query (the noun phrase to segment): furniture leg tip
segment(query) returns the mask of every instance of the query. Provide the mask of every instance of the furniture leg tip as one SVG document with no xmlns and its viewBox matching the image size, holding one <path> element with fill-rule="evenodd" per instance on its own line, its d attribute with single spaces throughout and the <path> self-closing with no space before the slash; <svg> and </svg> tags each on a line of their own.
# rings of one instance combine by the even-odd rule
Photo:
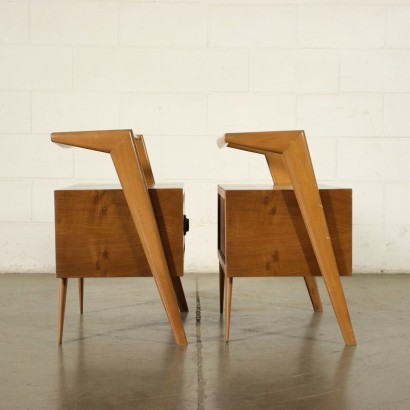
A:
<svg viewBox="0 0 410 410">
<path fill-rule="evenodd" d="M 176 343 L 180 346 L 187 346 L 188 344 L 188 342 L 185 335 L 184 337 L 176 339 Z"/>
</svg>

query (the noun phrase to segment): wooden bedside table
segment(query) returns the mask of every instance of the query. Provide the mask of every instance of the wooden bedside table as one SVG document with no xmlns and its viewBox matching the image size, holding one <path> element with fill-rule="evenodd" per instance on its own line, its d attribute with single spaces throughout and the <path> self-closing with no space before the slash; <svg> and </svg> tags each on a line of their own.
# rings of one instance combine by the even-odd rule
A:
<svg viewBox="0 0 410 410">
<path fill-rule="evenodd" d="M 346 345 L 355 345 L 356 341 L 339 275 L 352 275 L 352 190 L 327 187 L 318 188 L 304 132 L 300 130 L 282 131 L 228 133 L 219 141 L 220 145 L 264 155 L 270 171 L 274 185 L 264 186 L 239 186 L 219 185 L 218 190 L 218 249 L 220 280 L 220 309 L 223 313 L 224 290 L 226 292 L 225 325 L 225 341 L 229 340 L 232 289 L 233 277 L 303 276 L 315 311 L 323 311 L 315 276 L 322 275 Z"/>
<path fill-rule="evenodd" d="M 60 282 L 59 326 L 58 341 L 62 341 L 68 277 L 79 277 L 80 307 L 82 313 L 84 277 L 95 277 L 144 276 L 152 274 L 165 309 L 177 343 L 186 346 L 187 341 L 180 314 L 188 309 L 179 277 L 183 274 L 183 236 L 185 221 L 183 214 L 183 191 L 181 187 L 162 187 L 156 186 L 142 134 L 135 136 L 131 130 L 98 130 L 96 131 L 60 132 L 51 134 L 52 141 L 59 144 L 109 153 L 115 167 L 122 189 L 98 189 L 94 187 L 83 189 L 60 190 L 55 193 L 56 213 L 56 272 Z"/>
</svg>

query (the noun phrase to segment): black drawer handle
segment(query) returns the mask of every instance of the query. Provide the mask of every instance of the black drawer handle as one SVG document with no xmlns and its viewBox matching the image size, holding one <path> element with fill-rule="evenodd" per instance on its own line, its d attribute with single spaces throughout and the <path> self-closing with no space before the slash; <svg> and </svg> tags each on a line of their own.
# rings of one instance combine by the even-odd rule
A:
<svg viewBox="0 0 410 410">
<path fill-rule="evenodd" d="M 185 216 L 187 215 L 183 215 L 183 223 L 184 237 L 189 230 L 189 219 Z"/>
</svg>

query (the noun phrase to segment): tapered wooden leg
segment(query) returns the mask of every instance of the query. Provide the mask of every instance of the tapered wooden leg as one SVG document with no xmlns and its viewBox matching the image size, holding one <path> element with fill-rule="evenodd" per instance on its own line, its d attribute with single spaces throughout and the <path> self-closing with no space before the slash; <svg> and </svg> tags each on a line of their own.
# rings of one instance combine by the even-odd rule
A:
<svg viewBox="0 0 410 410">
<path fill-rule="evenodd" d="M 304 276 L 305 283 L 308 290 L 312 305 L 314 309 L 314 311 L 318 312 L 322 312 L 323 308 L 318 288 L 316 278 L 313 276 L 307 275 L 309 276 Z"/>
<path fill-rule="evenodd" d="M 79 278 L 78 280 L 79 296 L 80 310 L 80 314 L 83 314 L 83 305 L 84 287 L 84 278 Z"/>
<path fill-rule="evenodd" d="M 133 140 L 124 140 L 111 150 L 111 156 L 121 183 L 126 200 L 154 279 L 174 334 L 177 344 L 182 345 L 186 345 L 187 341 L 181 318 L 177 300 L 161 240 L 158 228 L 141 165 L 136 157 L 133 145 L 134 144 Z"/>
<path fill-rule="evenodd" d="M 220 300 L 220 311 L 221 315 L 223 313 L 223 309 L 225 286 L 225 274 L 221 265 L 219 263 L 219 282 Z"/>
<path fill-rule="evenodd" d="M 226 280 L 226 288 L 225 286 L 226 293 L 225 298 L 226 296 L 225 317 L 225 342 L 228 342 L 229 340 L 230 325 L 231 307 L 232 292 L 233 278 L 231 277 L 227 277 Z"/>
<path fill-rule="evenodd" d="M 176 276 L 171 276 L 172 281 L 176 296 L 178 305 L 180 312 L 187 312 L 189 311 L 186 299 L 182 285 L 180 277 Z"/>
<path fill-rule="evenodd" d="M 337 320 L 345 342 L 348 345 L 356 345 L 356 341 L 344 294 L 328 229 L 324 212 L 316 182 L 305 138 L 300 138 L 292 142 L 284 153 L 284 158 L 294 189 L 295 195 L 317 259 Z"/>
<path fill-rule="evenodd" d="M 65 307 L 66 303 L 66 298 L 68 279 L 66 278 L 61 278 L 60 283 L 59 305 L 59 326 L 58 339 L 58 343 L 61 344 L 62 342 L 63 331 L 64 323 Z"/>
<path fill-rule="evenodd" d="M 341 281 L 339 276 L 333 275 L 327 273 L 323 273 L 324 282 L 327 288 L 332 305 L 342 333 L 344 339 L 346 344 L 351 346 L 356 345 L 356 341 L 350 318 L 342 286 Z"/>
</svg>

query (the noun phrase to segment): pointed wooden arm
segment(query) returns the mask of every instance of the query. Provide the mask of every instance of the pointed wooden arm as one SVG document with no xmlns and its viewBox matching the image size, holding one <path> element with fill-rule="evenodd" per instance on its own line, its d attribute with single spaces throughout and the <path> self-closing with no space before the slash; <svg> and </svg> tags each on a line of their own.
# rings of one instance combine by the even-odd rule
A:
<svg viewBox="0 0 410 410">
<path fill-rule="evenodd" d="M 116 169 L 131 215 L 139 236 L 152 273 L 178 344 L 185 345 L 187 342 L 180 315 L 174 290 L 154 213 L 148 191 L 144 171 L 147 172 L 147 160 L 150 168 L 143 141 L 136 144 L 132 130 L 115 130 L 113 131 L 91 131 L 55 133 L 51 134 L 51 140 L 57 143 L 109 153 Z M 146 157 L 144 169 L 140 159 L 141 150 Z"/>
</svg>

